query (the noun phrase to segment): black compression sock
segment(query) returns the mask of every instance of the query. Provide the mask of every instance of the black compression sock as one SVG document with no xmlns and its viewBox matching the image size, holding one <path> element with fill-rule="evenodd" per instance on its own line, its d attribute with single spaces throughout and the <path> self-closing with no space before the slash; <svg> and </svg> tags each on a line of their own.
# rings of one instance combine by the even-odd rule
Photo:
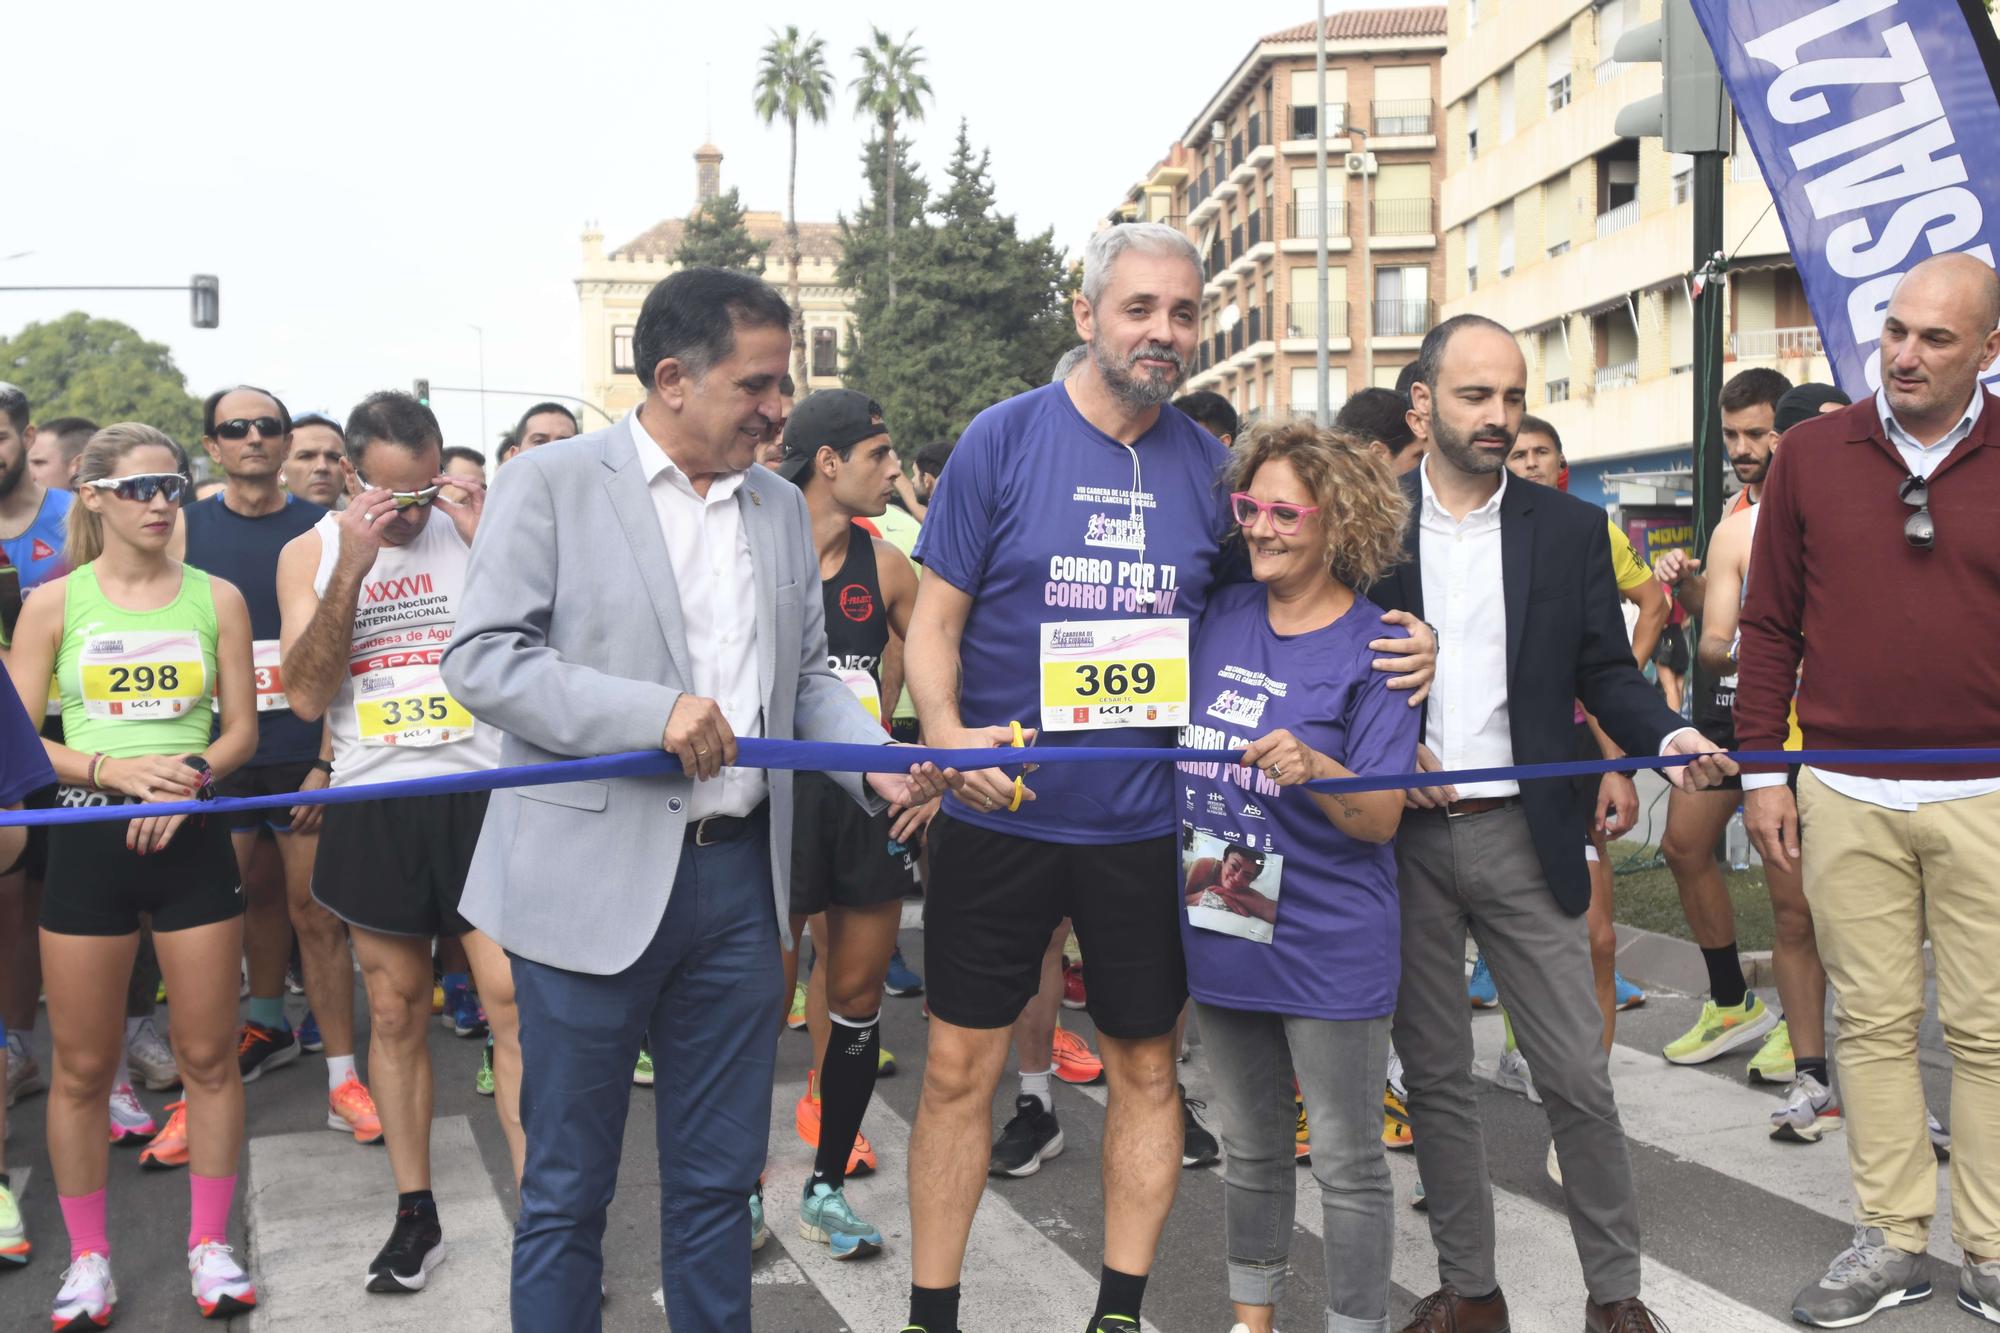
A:
<svg viewBox="0 0 2000 1333">
<path fill-rule="evenodd" d="M 1725 1008 L 1739 1008 L 1744 1004 L 1747 993 L 1747 984 L 1741 969 L 1736 941 L 1719 948 L 1702 948 L 1701 953 L 1709 975 L 1711 998 L 1716 1005 Z"/>
<path fill-rule="evenodd" d="M 1101 1270 L 1100 1289 L 1095 1310 L 1091 1318 L 1092 1330 L 1105 1315 L 1121 1315 L 1137 1321 L 1140 1315 L 1140 1308 L 1148 1276 L 1126 1274 L 1103 1266 Z"/>
<path fill-rule="evenodd" d="M 866 1026 L 857 1026 L 838 1016 L 833 1017 L 832 1032 L 820 1077 L 821 1125 L 814 1170 L 806 1186 L 808 1194 L 816 1183 L 823 1182 L 837 1189 L 844 1184 L 846 1166 L 877 1079 L 879 1042 L 879 1014 L 866 1019 Z"/>
<path fill-rule="evenodd" d="M 432 1191 L 427 1189 L 398 1193 L 398 1215 L 408 1212 L 427 1213 L 435 1218 L 437 1212 Z"/>
<path fill-rule="evenodd" d="M 957 1333 L 957 1318 L 961 1287 L 955 1284 L 946 1288 L 926 1288 L 913 1285 L 910 1290 L 910 1310 L 909 1323 L 923 1329 L 928 1333 Z"/>
<path fill-rule="evenodd" d="M 1824 1087 L 1830 1086 L 1829 1061 L 1825 1058 L 1795 1057 L 1795 1074 L 1809 1074 Z"/>
</svg>

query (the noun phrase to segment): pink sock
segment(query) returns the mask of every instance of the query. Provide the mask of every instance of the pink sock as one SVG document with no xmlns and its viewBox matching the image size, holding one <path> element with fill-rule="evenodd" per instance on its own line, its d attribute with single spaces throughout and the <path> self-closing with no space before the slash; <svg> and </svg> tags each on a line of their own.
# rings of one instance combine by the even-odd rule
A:
<svg viewBox="0 0 2000 1333">
<path fill-rule="evenodd" d="M 96 1252 L 108 1258 L 106 1190 L 102 1188 L 90 1194 L 73 1197 L 59 1195 L 59 1203 L 70 1239 L 72 1261 L 86 1252 Z"/>
<path fill-rule="evenodd" d="M 235 1174 L 224 1177 L 207 1177 L 190 1172 L 191 1218 L 188 1246 L 190 1250 L 205 1240 L 226 1241 L 228 1218 L 237 1182 Z"/>
</svg>

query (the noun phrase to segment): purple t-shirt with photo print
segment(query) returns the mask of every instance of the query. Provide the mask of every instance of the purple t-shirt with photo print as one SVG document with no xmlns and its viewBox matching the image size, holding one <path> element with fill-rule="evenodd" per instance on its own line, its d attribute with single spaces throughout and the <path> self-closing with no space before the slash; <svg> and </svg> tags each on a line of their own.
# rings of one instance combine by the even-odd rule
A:
<svg viewBox="0 0 2000 1333">
<path fill-rule="evenodd" d="M 1190 993 L 1201 1002 L 1232 1008 L 1331 1020 L 1375 1019 L 1393 1011 L 1399 979 L 1399 922 L 1394 845 L 1360 842 L 1338 829 L 1302 787 L 1280 787 L 1261 771 L 1231 765 L 1181 763 L 1178 775 L 1183 881 L 1182 928 Z M 1180 743 L 1192 748 L 1237 749 L 1280 728 L 1357 773 L 1408 771 L 1413 762 L 1422 714 L 1372 669 L 1369 642 L 1380 635 L 1380 608 L 1361 596 L 1334 624 L 1302 635 L 1280 635 L 1271 629 L 1263 586 L 1239 583 L 1215 591 L 1193 647 L 1193 718 Z"/>
<path fill-rule="evenodd" d="M 1043 713 L 1043 626 L 1155 619 L 1199 622 L 1230 521 L 1220 479 L 1228 449 L 1189 417 L 1169 406 L 1130 450 L 1083 419 L 1061 383 L 1018 395 L 981 413 L 964 432 L 941 476 L 913 553 L 928 577 L 940 578 L 974 598 L 961 639 L 961 718 L 968 727 L 1039 726 Z M 1168 835 L 1174 828 L 1170 766 L 1133 766 L 1045 765 L 1027 778 L 1038 798 L 1015 811 L 975 812 L 948 795 L 945 806 L 954 818 L 988 829 L 1054 843 L 1112 844 Z M 1173 727 L 1147 724 L 1144 707 L 1131 712 L 1132 723 L 1073 730 L 1040 729 L 1039 748 L 1173 746 Z"/>
</svg>

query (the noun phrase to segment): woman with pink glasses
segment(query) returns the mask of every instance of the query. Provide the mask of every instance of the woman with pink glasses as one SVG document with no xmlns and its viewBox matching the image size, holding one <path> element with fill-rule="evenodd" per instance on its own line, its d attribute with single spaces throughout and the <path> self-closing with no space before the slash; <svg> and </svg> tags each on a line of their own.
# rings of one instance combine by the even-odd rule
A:
<svg viewBox="0 0 2000 1333">
<path fill-rule="evenodd" d="M 1360 592 L 1400 558 L 1408 506 L 1383 462 L 1359 439 L 1299 422 L 1255 430 L 1232 457 L 1230 503 L 1255 581 L 1216 592 L 1192 646 L 1190 746 L 1240 752 L 1235 765 L 1181 764 L 1183 932 L 1189 984 L 1210 1065 L 1225 1161 L 1225 1215 L 1230 1293 L 1239 1333 L 1269 1333 L 1289 1275 L 1288 1243 L 1293 1230 L 1296 1085 L 1313 1125 L 1311 1167 L 1322 1188 L 1328 1327 L 1350 1333 L 1387 1331 L 1392 1225 L 1390 1178 L 1382 1146 L 1382 1090 L 1398 978 L 1399 934 L 1393 842 L 1404 803 L 1401 791 L 1325 796 L 1300 784 L 1362 772 L 1405 772 L 1414 758 L 1421 715 L 1372 668 L 1381 611 Z"/>
</svg>

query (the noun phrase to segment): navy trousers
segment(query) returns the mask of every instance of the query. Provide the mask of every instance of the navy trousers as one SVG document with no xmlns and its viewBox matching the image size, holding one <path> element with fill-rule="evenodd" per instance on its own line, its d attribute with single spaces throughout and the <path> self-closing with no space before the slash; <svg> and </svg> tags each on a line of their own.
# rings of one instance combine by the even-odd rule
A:
<svg viewBox="0 0 2000 1333">
<path fill-rule="evenodd" d="M 615 976 L 580 974 L 512 957 L 524 1060 L 521 1107 L 528 1148 L 513 1250 L 512 1321 L 516 1333 L 599 1332 L 603 1234 L 617 1179 L 633 1070 L 643 1037 L 650 1033 L 655 1067 L 662 1279 L 667 1314 L 675 1333 L 740 1333 L 751 1326 L 749 1198 L 765 1162 L 783 981 L 765 821 L 757 819 L 744 837 L 703 848 L 684 846 L 668 906 L 653 938 L 635 964 Z"/>
</svg>

